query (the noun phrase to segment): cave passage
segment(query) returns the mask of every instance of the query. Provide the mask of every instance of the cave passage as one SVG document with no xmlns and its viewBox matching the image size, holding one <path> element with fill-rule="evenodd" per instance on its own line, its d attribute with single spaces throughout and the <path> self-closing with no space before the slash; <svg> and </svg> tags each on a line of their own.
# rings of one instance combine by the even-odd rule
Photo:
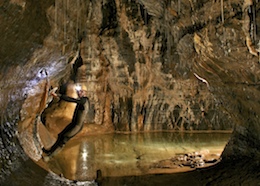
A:
<svg viewBox="0 0 260 186">
<path fill-rule="evenodd" d="M 99 169 L 104 177 L 114 177 L 142 175 L 160 173 L 173 173 L 190 171 L 196 168 L 202 168 L 212 165 L 220 160 L 220 156 L 230 136 L 230 133 L 187 133 L 165 132 L 152 132 L 148 133 L 122 134 L 111 133 L 113 134 L 93 135 L 71 139 L 58 154 L 53 157 L 49 162 L 38 161 L 37 164 L 61 176 L 71 180 L 90 181 L 96 179 L 96 174 Z"/>
<path fill-rule="evenodd" d="M 230 137 L 230 130 L 181 131 L 177 132 L 173 130 L 162 131 L 130 132 L 123 133 L 115 130 L 112 124 L 108 125 L 105 121 L 101 125 L 85 121 L 82 130 L 77 135 L 73 137 L 61 148 L 50 157 L 42 151 L 42 148 L 50 149 L 55 142 L 60 132 L 71 122 L 76 105 L 75 103 L 58 100 L 53 99 L 51 103 L 47 104 L 45 100 L 54 89 L 49 90 L 48 78 L 44 78 L 44 80 L 31 90 L 34 94 L 29 95 L 23 104 L 22 115 L 18 128 L 20 142 L 27 155 L 38 165 L 44 169 L 55 174 L 70 180 L 91 181 L 97 179 L 97 172 L 101 172 L 103 177 L 117 177 L 172 173 L 185 172 L 213 165 L 221 161 L 221 155 Z M 65 95 L 71 97 L 77 98 L 78 85 L 70 81 L 67 86 Z M 88 118 L 89 113 L 85 113 L 83 119 Z M 35 107 L 35 102 L 39 103 L 38 107 Z M 85 86 L 81 86 L 82 91 Z"/>
<path fill-rule="evenodd" d="M 76 180 L 93 180 L 100 172 L 104 177 L 101 185 L 154 185 L 259 185 L 260 171 L 260 64 L 260 34 L 259 30 L 260 14 L 260 1 L 248 0 L 219 1 L 135 0 L 74 1 L 64 0 L 0 0 L 1 39 L 0 60 L 0 133 L 0 186 L 33 185 L 84 185 Z M 42 147 L 49 149 L 56 140 L 59 133 L 72 121 L 76 104 L 56 100 L 50 96 L 60 85 L 72 81 L 66 95 L 77 99 L 75 88 L 77 84 L 85 91 L 90 102 L 89 111 L 85 116 L 83 130 L 75 136 L 55 155 L 48 161 L 42 159 Z M 233 130 L 230 140 L 228 131 Z M 193 133 L 203 130 L 203 134 Z M 180 170 L 184 173 L 174 174 Z M 226 133 L 219 134 L 218 130 Z M 164 133 L 155 131 L 169 131 Z"/>
</svg>

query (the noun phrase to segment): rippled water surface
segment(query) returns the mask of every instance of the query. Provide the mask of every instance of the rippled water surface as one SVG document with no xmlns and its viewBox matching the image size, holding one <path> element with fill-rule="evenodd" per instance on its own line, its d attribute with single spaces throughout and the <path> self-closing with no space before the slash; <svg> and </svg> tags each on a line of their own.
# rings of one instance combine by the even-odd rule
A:
<svg viewBox="0 0 260 186">
<path fill-rule="evenodd" d="M 82 138 L 74 139 L 68 142 L 61 151 L 48 162 L 49 168 L 54 172 L 70 179 L 77 180 L 91 180 L 95 179 L 97 170 L 101 170 L 103 176 L 121 176 L 147 174 L 159 172 L 162 173 L 183 171 L 181 167 L 177 170 L 165 169 L 158 170 L 152 168 L 155 163 L 164 160 L 170 159 L 179 154 L 196 152 L 204 154 L 207 157 L 218 158 L 223 150 L 231 134 L 223 133 L 181 133 L 161 132 L 159 133 L 118 134 L 93 135 Z"/>
</svg>

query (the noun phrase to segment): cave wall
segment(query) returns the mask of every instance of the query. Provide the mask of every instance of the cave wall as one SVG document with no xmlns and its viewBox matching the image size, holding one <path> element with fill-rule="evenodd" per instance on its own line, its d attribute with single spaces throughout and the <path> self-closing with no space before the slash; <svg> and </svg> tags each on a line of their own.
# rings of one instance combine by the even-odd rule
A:
<svg viewBox="0 0 260 186">
<path fill-rule="evenodd" d="M 68 59 L 72 59 L 76 52 L 80 48 L 84 64 L 80 69 L 77 82 L 83 84 L 88 93 L 91 103 L 91 110 L 86 119 L 87 123 L 93 123 L 99 125 L 109 123 L 118 131 L 133 131 L 176 130 L 180 131 L 189 130 L 231 130 L 234 124 L 229 121 L 229 113 L 218 107 L 218 103 L 207 84 L 202 82 L 194 69 L 193 64 L 198 53 L 193 41 L 200 36 L 194 33 L 207 28 L 206 23 L 211 23 L 207 14 L 202 19 L 193 20 L 193 16 L 197 17 L 197 10 L 192 10 L 188 2 L 183 2 L 183 8 L 177 11 L 177 2 L 171 1 L 160 2 L 154 10 L 153 1 L 102 1 L 73 2 L 69 1 L 56 1 L 56 5 L 49 8 L 47 13 L 52 30 L 45 43 L 48 48 L 59 48 Z M 213 19 L 218 19 L 219 13 L 215 13 Z M 80 46 L 76 43 L 82 38 Z"/>
<path fill-rule="evenodd" d="M 17 139 L 17 124 L 23 115 L 21 109 L 24 102 L 28 97 L 42 94 L 30 90 L 38 90 L 37 85 L 44 80 L 45 76 L 40 73 L 43 68 L 47 70 L 53 86 L 57 86 L 60 80 L 69 75 L 67 69 L 68 63 L 80 47 L 85 67 L 78 76 L 78 82 L 84 84 L 88 92 L 92 107 L 86 122 L 102 125 L 105 121 L 119 131 L 184 130 L 229 130 L 234 127 L 233 135 L 223 154 L 225 158 L 242 156 L 259 157 L 260 128 L 259 123 L 259 63 L 258 48 L 259 34 L 255 31 L 259 26 L 252 21 L 251 11 L 255 8 L 255 20 L 257 24 L 259 4 L 252 1 L 243 0 L 225 1 L 223 7 L 220 1 L 194 1 L 114 0 L 92 1 L 47 1 L 33 2 L 29 0 L 15 0 L 7 1 L 1 0 L 0 4 L 1 34 L 0 62 L 1 66 L 1 94 L 0 98 L 1 110 L 1 181 L 6 178 L 28 160 Z M 78 41 L 82 36 L 82 44 L 78 46 Z"/>
</svg>

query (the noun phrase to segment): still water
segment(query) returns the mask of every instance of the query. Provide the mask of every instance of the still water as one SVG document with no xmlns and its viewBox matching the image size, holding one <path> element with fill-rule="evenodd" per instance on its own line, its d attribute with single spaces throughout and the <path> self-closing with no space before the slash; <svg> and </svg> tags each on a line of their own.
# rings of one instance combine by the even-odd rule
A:
<svg viewBox="0 0 260 186">
<path fill-rule="evenodd" d="M 91 180 L 95 179 L 97 170 L 101 170 L 103 176 L 124 176 L 157 173 L 167 173 L 188 171 L 189 169 L 182 168 L 174 169 L 166 166 L 166 168 L 155 169 L 153 165 L 163 160 L 168 160 L 179 154 L 192 153 L 194 152 L 202 154 L 207 158 L 213 158 L 218 159 L 230 137 L 230 133 L 183 133 L 160 132 L 156 133 L 121 134 L 115 134 L 93 135 L 82 138 L 74 139 L 70 140 L 59 153 L 52 158 L 48 163 L 49 169 L 55 173 L 69 179 L 76 180 Z"/>
</svg>

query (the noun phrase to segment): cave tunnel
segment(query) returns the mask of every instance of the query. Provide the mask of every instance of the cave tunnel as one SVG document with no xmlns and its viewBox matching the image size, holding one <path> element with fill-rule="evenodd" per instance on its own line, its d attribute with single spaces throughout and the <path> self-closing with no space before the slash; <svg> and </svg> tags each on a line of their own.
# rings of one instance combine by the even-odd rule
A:
<svg viewBox="0 0 260 186">
<path fill-rule="evenodd" d="M 106 185 L 110 186 L 133 185 L 147 186 L 176 185 L 260 185 L 260 100 L 260 86 L 259 45 L 260 3 L 255 0 L 212 1 L 148 0 L 41 0 L 37 2 L 30 0 L 0 0 L 0 43 L 0 103 L 1 107 L 0 118 L 0 185 L 7 186 L 50 185 Z"/>
</svg>

